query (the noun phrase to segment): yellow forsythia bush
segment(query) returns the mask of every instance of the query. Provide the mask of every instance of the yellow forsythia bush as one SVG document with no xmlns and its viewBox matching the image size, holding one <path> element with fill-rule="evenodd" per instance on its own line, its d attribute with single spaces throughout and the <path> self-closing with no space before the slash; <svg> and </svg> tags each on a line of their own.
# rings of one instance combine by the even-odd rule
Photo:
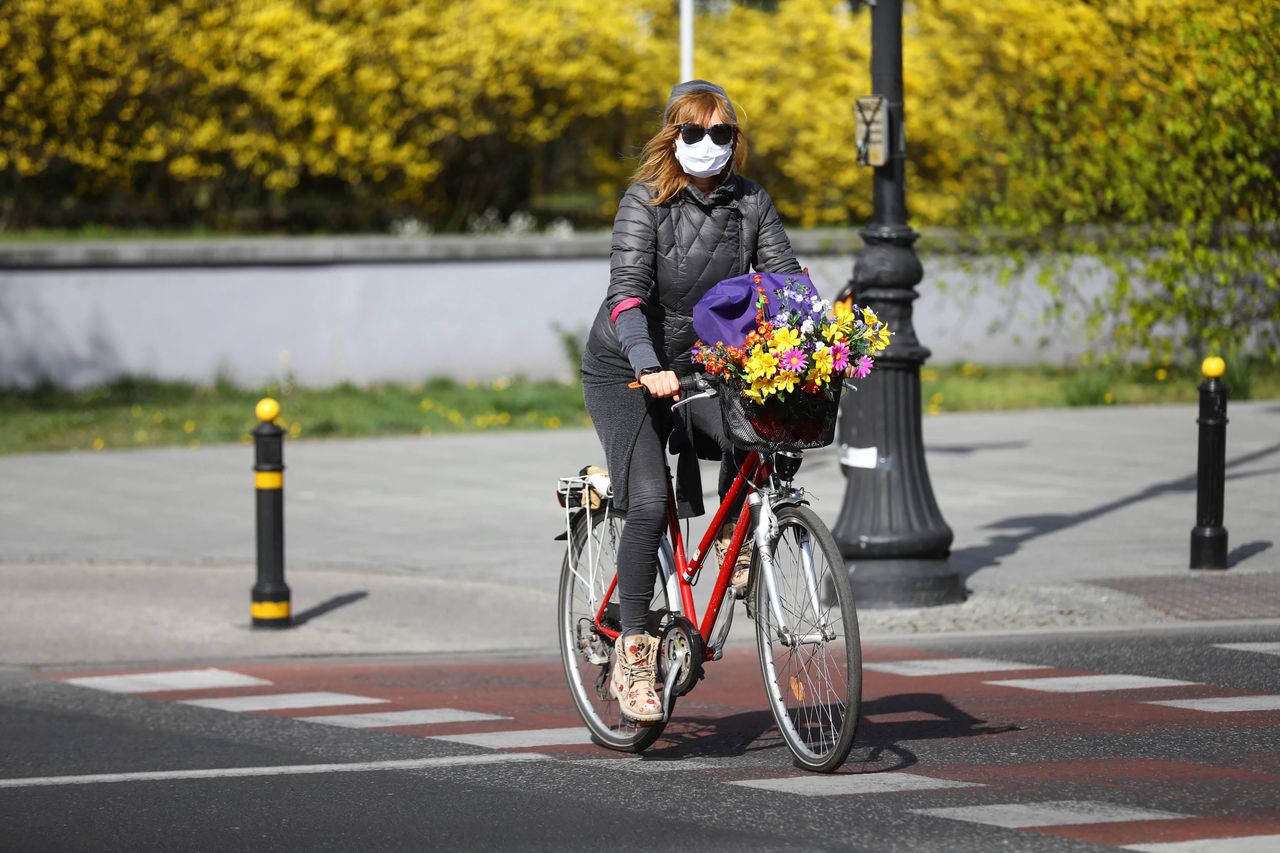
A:
<svg viewBox="0 0 1280 853">
<path fill-rule="evenodd" d="M 103 222 L 284 228 L 384 228 L 394 217 L 413 216 L 442 229 L 458 229 L 483 210 L 564 209 L 586 224 L 605 224 L 635 162 L 630 159 L 652 132 L 678 68 L 678 20 L 671 0 L 192 0 L 4 0 L 0 23 L 0 214 L 11 226 Z M 1135 0 L 1118 4 L 1077 0 L 920 0 L 908 5 L 906 28 L 907 131 L 913 223 L 953 223 L 973 200 L 1004 192 L 1025 177 L 1010 165 L 1009 116 L 1088 99 L 1119 117 L 1152 84 L 1188 65 L 1169 29 L 1191 16 L 1230 30 L 1230 4 L 1215 0 Z M 854 163 L 854 97 L 869 93 L 869 16 L 843 0 L 780 0 L 775 4 L 709 4 L 697 20 L 697 74 L 723 83 L 741 107 L 754 152 L 747 171 L 767 184 L 785 218 L 807 226 L 863 221 L 870 213 L 870 172 Z M 1043 145 L 1067 144 L 1082 129 L 1064 124 Z M 1096 145 L 1125 145 L 1124 127 L 1114 127 Z"/>
</svg>

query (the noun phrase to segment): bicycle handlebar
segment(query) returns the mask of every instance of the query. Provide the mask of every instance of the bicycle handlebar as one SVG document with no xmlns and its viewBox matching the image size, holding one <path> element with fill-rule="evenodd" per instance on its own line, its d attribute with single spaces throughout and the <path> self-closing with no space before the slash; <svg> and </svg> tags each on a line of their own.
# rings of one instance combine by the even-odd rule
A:
<svg viewBox="0 0 1280 853">
<path fill-rule="evenodd" d="M 701 373 L 695 373 L 687 376 L 681 377 L 680 382 L 680 393 L 682 398 L 709 391 L 714 391 L 714 389 Z"/>
<path fill-rule="evenodd" d="M 700 374 L 696 373 L 688 376 L 680 377 L 680 399 L 672 405 L 672 411 L 695 400 L 717 396 L 717 390 Z"/>
<path fill-rule="evenodd" d="M 705 378 L 702 373 L 687 375 L 679 378 L 679 397 L 672 407 L 673 411 L 681 406 L 698 399 L 709 398 L 717 396 L 717 390 Z M 628 387 L 634 389 L 642 389 L 647 396 L 648 390 L 639 380 L 629 383 Z"/>
</svg>

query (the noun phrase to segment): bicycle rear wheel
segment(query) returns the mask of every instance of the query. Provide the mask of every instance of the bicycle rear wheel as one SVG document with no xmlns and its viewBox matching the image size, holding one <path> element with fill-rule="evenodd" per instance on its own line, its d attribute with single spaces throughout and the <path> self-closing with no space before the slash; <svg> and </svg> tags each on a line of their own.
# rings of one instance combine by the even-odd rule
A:
<svg viewBox="0 0 1280 853">
<path fill-rule="evenodd" d="M 829 530 L 809 507 L 792 505 L 776 510 L 778 537 L 774 544 L 775 579 L 771 589 L 764 576 L 757 578 L 755 615 L 758 650 L 770 709 L 785 742 L 801 766 L 817 772 L 830 772 L 844 762 L 853 744 L 860 713 L 862 665 L 856 612 L 844 561 Z"/>
<path fill-rule="evenodd" d="M 558 634 L 566 677 L 576 708 L 597 744 L 620 751 L 640 752 L 654 743 L 665 728 L 665 720 L 649 725 L 637 725 L 622 715 L 618 701 L 609 693 L 609 680 L 615 650 L 611 640 L 593 631 L 595 617 L 603 598 L 616 574 L 618 544 L 625 520 L 618 512 L 603 509 L 590 514 L 583 513 L 575 524 L 561 572 L 558 606 Z M 668 612 L 664 580 L 672 562 L 664 547 L 650 610 L 652 620 L 656 623 Z M 618 595 L 615 589 L 606 608 L 605 620 L 614 630 L 618 629 Z"/>
</svg>

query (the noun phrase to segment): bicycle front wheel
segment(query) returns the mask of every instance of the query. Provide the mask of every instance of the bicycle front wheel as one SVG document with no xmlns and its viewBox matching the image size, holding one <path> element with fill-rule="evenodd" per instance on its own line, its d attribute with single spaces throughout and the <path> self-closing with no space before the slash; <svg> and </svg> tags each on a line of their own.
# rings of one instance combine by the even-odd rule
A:
<svg viewBox="0 0 1280 853">
<path fill-rule="evenodd" d="M 757 580 L 755 617 L 758 649 L 770 710 L 788 748 L 803 768 L 828 773 L 844 762 L 853 744 L 860 713 L 862 665 L 856 612 L 844 560 L 829 530 L 810 508 L 792 505 L 776 510 L 778 536 L 773 545 L 775 569 L 772 584 L 756 558 L 761 575 Z"/>
<path fill-rule="evenodd" d="M 595 632 L 595 616 L 616 574 L 618 547 L 624 520 L 617 512 L 603 509 L 589 514 L 583 513 L 575 524 L 561 572 L 558 606 L 558 634 L 566 677 L 576 708 L 597 744 L 620 751 L 641 752 L 657 741 L 665 726 L 665 721 L 647 725 L 637 725 L 622 714 L 619 703 L 609 692 L 609 680 L 614 654 L 613 642 Z M 661 564 L 650 611 L 658 620 L 667 606 Z M 618 629 L 618 596 L 616 588 L 606 604 L 605 622 Z"/>
</svg>

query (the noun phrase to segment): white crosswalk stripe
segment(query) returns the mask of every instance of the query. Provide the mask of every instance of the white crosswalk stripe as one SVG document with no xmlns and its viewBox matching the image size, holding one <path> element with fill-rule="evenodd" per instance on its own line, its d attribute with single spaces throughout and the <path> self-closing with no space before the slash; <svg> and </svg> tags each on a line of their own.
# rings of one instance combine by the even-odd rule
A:
<svg viewBox="0 0 1280 853">
<path fill-rule="evenodd" d="M 1250 712 L 1280 710 L 1280 695 L 1260 695 L 1256 696 L 1222 697 L 1182 700 L 1149 701 L 1144 703 L 1212 713 L 1239 712 Z"/>
<path fill-rule="evenodd" d="M 18 788 L 135 782 L 232 778 L 353 772 L 370 772 L 400 770 L 416 770 L 508 762 L 552 760 L 550 756 L 533 753 L 503 754 L 502 753 L 349 763 L 269 766 L 166 771 L 152 771 L 110 774 L 90 774 L 75 776 L 35 777 L 0 779 L 0 788 Z"/>
<path fill-rule="evenodd" d="M 342 714 L 296 718 L 308 722 L 350 728 L 388 728 L 392 727 L 504 720 L 510 720 L 510 717 L 445 708 L 436 708 L 386 712 Z"/>
<path fill-rule="evenodd" d="M 1099 674 L 1094 675 L 1002 680 L 983 682 L 990 685 L 1013 687 L 1030 690 L 1059 693 L 1092 692 L 1102 691 L 1143 689 L 1178 686 L 1193 686 L 1195 682 L 1143 676 L 1116 674 Z"/>
<path fill-rule="evenodd" d="M 180 703 L 196 706 L 235 712 L 296 709 L 320 707 L 376 704 L 389 702 L 389 700 L 356 695 L 328 692 L 299 692 L 297 693 L 256 695 L 185 700 Z"/>
<path fill-rule="evenodd" d="M 1019 828 L 1072 825 L 1129 821 L 1166 820 L 1184 818 L 1188 815 L 1169 812 L 1135 808 L 1100 802 L 1084 801 L 1051 801 L 1035 803 L 1010 803 L 963 807 L 954 807 L 911 810 L 916 814 L 1007 828 Z"/>
<path fill-rule="evenodd" d="M 546 746 L 588 744 L 592 743 L 588 729 L 583 726 L 576 727 L 530 730 L 504 731 L 482 733 L 432 736 L 438 740 L 496 749 L 505 749 Z"/>
<path fill-rule="evenodd" d="M 1207 839 L 1173 842 L 1162 842 L 1132 845 L 1122 848 L 1127 850 L 1140 851 L 1144 853 L 1272 853 L 1280 849 L 1280 835 L 1265 835 L 1228 838 Z"/>
<path fill-rule="evenodd" d="M 864 670 L 904 676 L 928 676 L 988 672 L 1026 670 L 1048 668 L 1040 665 L 980 658 L 944 658 L 942 659 L 921 659 L 863 664 Z"/>
<path fill-rule="evenodd" d="M 1230 650 L 1260 653 L 1274 655 L 1280 655 L 1280 642 L 1246 642 L 1242 643 L 1215 644 L 1215 647 Z"/>
<path fill-rule="evenodd" d="M 811 797 L 822 796 L 856 795 L 944 789 L 984 787 L 980 784 L 948 780 L 902 772 L 884 773 L 861 773 L 834 775 L 810 775 L 798 777 L 734 781 L 728 784 Z"/>
<path fill-rule="evenodd" d="M 259 686 L 270 685 L 270 681 L 229 671 L 213 668 L 186 670 L 70 678 L 65 683 L 98 690 L 121 693 L 137 693 L 197 690 Z"/>
</svg>

